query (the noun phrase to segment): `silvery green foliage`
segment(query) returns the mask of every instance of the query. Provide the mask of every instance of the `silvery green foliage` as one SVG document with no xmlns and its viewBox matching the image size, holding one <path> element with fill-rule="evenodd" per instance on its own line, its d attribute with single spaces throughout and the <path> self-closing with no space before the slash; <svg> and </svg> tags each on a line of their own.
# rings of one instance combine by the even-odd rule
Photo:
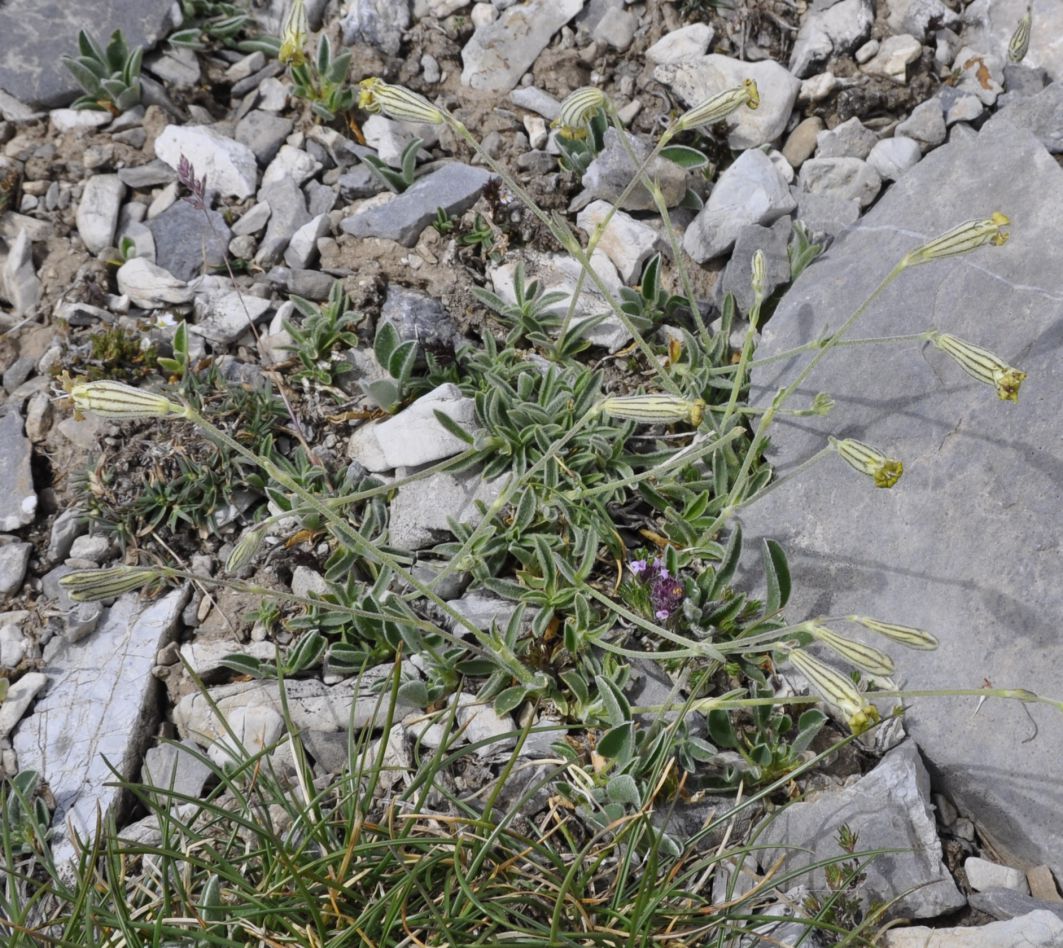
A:
<svg viewBox="0 0 1063 948">
<path fill-rule="evenodd" d="M 86 93 L 73 103 L 73 108 L 105 111 L 120 114 L 138 104 L 141 97 L 140 72 L 143 54 L 143 48 L 129 49 L 121 30 L 114 30 L 105 50 L 86 31 L 80 31 L 78 39 L 79 53 L 77 57 L 63 57 L 63 63 Z"/>
</svg>

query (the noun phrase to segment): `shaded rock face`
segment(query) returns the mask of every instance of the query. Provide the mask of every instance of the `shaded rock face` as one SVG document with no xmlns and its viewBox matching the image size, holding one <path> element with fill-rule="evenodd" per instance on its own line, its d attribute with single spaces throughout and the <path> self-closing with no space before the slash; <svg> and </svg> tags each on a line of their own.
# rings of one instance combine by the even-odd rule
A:
<svg viewBox="0 0 1063 948">
<path fill-rule="evenodd" d="M 1057 621 L 1063 609 L 1059 548 L 1063 529 L 1063 371 L 1058 358 L 1063 339 L 1063 274 L 1057 259 L 1063 236 L 1063 171 L 1039 142 L 1001 117 L 989 122 L 976 137 L 941 147 L 907 172 L 860 223 L 842 236 L 791 288 L 768 325 L 758 358 L 819 338 L 828 324 L 837 329 L 906 252 L 969 218 L 1003 211 L 1013 220 L 1009 243 L 908 269 L 871 305 L 852 337 L 914 333 L 935 327 L 990 349 L 1029 374 L 1017 404 L 998 401 L 991 387 L 972 379 L 939 351 L 905 345 L 855 347 L 830 353 L 800 389 L 797 408 L 824 390 L 838 402 L 827 418 L 781 419 L 772 431 L 770 460 L 782 474 L 820 449 L 829 434 L 859 438 L 905 460 L 905 475 L 893 490 L 879 490 L 833 455 L 820 462 L 810 474 L 787 482 L 742 514 L 750 551 L 764 534 L 780 539 L 790 554 L 795 593 L 789 618 L 858 613 L 930 629 L 942 640 L 937 652 L 909 652 L 893 646 L 900 681 L 912 689 L 982 687 L 983 679 L 1059 698 L 1063 648 Z M 905 719 L 941 786 L 1005 854 L 1063 871 L 1063 728 L 1059 712 L 1043 706 L 969 698 L 917 699 Z M 771 364 L 753 375 L 754 400 L 763 404 L 806 363 L 800 358 Z"/>
<path fill-rule="evenodd" d="M 140 45 L 151 46 L 171 29 L 170 13 L 174 5 L 171 0 L 90 0 L 84 3 L 70 3 L 59 0 L 8 0 L 0 6 L 0 89 L 32 107 L 52 107 L 69 103 L 81 92 L 72 75 L 61 64 L 61 56 L 77 54 L 78 31 L 85 28 L 104 46 L 114 29 L 121 28 L 130 48 Z"/>
</svg>

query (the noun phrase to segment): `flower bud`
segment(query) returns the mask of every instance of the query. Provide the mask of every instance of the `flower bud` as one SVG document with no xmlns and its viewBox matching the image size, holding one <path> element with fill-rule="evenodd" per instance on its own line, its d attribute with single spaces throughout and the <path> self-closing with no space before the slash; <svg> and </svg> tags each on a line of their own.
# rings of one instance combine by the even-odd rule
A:
<svg viewBox="0 0 1063 948">
<path fill-rule="evenodd" d="M 886 623 L 864 616 L 851 615 L 847 617 L 850 621 L 858 623 L 875 632 L 910 648 L 922 650 L 933 650 L 937 648 L 939 643 L 935 636 L 922 630 L 914 628 L 890 623 Z"/>
<path fill-rule="evenodd" d="M 250 562 L 262 546 L 266 531 L 264 527 L 260 526 L 245 532 L 236 543 L 226 562 L 225 570 L 231 574 L 237 572 Z"/>
<path fill-rule="evenodd" d="M 1008 234 L 1002 229 L 1010 224 L 1010 220 L 1001 212 L 994 212 L 989 219 L 970 220 L 908 253 L 902 262 L 904 266 L 920 264 L 933 260 L 965 253 L 989 243 L 999 247 L 1008 241 Z"/>
<path fill-rule="evenodd" d="M 876 487 L 887 488 L 893 487 L 903 474 L 903 465 L 900 460 L 887 457 L 873 447 L 854 439 L 836 439 L 831 437 L 828 442 L 846 462 L 856 470 L 873 478 Z"/>
<path fill-rule="evenodd" d="M 295 66 L 300 66 L 306 63 L 305 47 L 308 30 L 308 24 L 304 0 L 293 0 L 282 24 L 280 49 L 278 55 L 278 61 L 283 64 Z"/>
<path fill-rule="evenodd" d="M 585 124 L 598 110 L 606 105 L 608 100 L 602 90 L 588 86 L 575 90 L 562 101 L 557 118 L 551 123 L 553 127 L 560 128 L 563 134 L 573 137 L 581 133 Z"/>
<path fill-rule="evenodd" d="M 686 421 L 696 427 L 700 424 L 704 414 L 705 404 L 703 400 L 687 400 L 678 396 L 662 394 L 646 394 L 632 396 L 612 397 L 605 399 L 600 406 L 602 412 L 610 417 L 622 420 L 632 420 L 640 423 L 649 424 L 657 423 L 664 424 Z"/>
<path fill-rule="evenodd" d="M 73 384 L 68 392 L 78 410 L 88 410 L 104 418 L 125 419 L 163 417 L 172 414 L 183 415 L 187 413 L 184 407 L 160 395 L 115 381 L 99 381 Z"/>
<path fill-rule="evenodd" d="M 1026 13 L 1020 20 L 1009 42 L 1007 57 L 1010 63 L 1021 63 L 1028 51 L 1030 40 L 1032 16 L 1031 12 L 1028 8 Z"/>
<path fill-rule="evenodd" d="M 446 117 L 443 111 L 430 103 L 427 99 L 419 94 L 400 86 L 389 84 L 378 78 L 374 77 L 360 81 L 358 103 L 359 107 L 373 114 L 380 113 L 393 120 L 436 125 L 445 123 Z"/>
<path fill-rule="evenodd" d="M 934 332 L 929 335 L 929 340 L 933 345 L 953 358 L 967 374 L 994 387 L 1000 400 L 1017 401 L 1020 386 L 1026 378 L 1026 373 L 1009 366 L 988 350 L 965 341 L 949 334 Z"/>
<path fill-rule="evenodd" d="M 158 569 L 121 565 L 109 568 L 80 570 L 69 574 L 59 579 L 59 585 L 66 589 L 71 599 L 77 602 L 91 602 L 112 599 L 127 592 L 133 591 L 161 577 Z"/>
<path fill-rule="evenodd" d="M 828 647 L 851 665 L 869 674 L 884 677 L 893 674 L 895 666 L 890 656 L 871 646 L 847 638 L 818 623 L 810 622 L 806 627 L 813 637 Z"/>
<path fill-rule="evenodd" d="M 856 688 L 850 679 L 801 650 L 791 650 L 788 655 L 789 660 L 808 680 L 813 689 L 843 714 L 854 734 L 860 734 L 879 720 L 879 712 Z"/>
<path fill-rule="evenodd" d="M 759 91 L 754 80 L 746 78 L 741 85 L 724 91 L 709 99 L 680 116 L 676 123 L 676 131 L 685 131 L 720 121 L 745 104 L 752 110 L 758 108 L 760 102 Z"/>
</svg>

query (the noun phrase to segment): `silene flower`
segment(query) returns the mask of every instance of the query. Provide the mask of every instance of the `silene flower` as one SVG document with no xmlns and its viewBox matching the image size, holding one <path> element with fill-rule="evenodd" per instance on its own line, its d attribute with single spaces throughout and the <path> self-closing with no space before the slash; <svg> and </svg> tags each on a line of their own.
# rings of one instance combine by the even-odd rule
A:
<svg viewBox="0 0 1063 948">
<path fill-rule="evenodd" d="M 702 399 L 689 400 L 678 396 L 665 394 L 646 394 L 642 395 L 608 397 L 600 405 L 601 411 L 609 417 L 621 420 L 631 420 L 645 424 L 666 424 L 686 421 L 695 426 L 699 425 L 704 415 L 705 403 Z"/>
<path fill-rule="evenodd" d="M 446 123 L 446 114 L 423 96 L 401 86 L 389 84 L 377 77 L 371 77 L 360 81 L 359 86 L 358 107 L 372 114 L 382 114 L 394 120 L 422 124 L 440 125 Z"/>
<path fill-rule="evenodd" d="M 283 22 L 281 33 L 281 44 L 277 60 L 284 65 L 299 66 L 304 65 L 306 61 L 305 48 L 308 31 L 308 23 L 304 0 L 293 0 Z"/>
<path fill-rule="evenodd" d="M 877 488 L 892 488 L 903 474 L 903 464 L 899 459 L 889 458 L 873 447 L 854 439 L 837 439 L 831 436 L 828 440 L 837 453 L 854 469 L 872 478 Z"/>
<path fill-rule="evenodd" d="M 79 570 L 68 574 L 59 580 L 59 585 L 65 589 L 72 600 L 76 602 L 94 602 L 116 598 L 122 594 L 136 590 L 159 579 L 162 574 L 154 568 L 120 565 L 107 568 Z"/>
<path fill-rule="evenodd" d="M 1032 14 L 1029 8 L 1020 20 L 1009 42 L 1007 56 L 1009 63 L 1021 63 L 1028 52 L 1031 34 Z"/>
<path fill-rule="evenodd" d="M 1026 373 L 1005 363 L 990 351 L 946 333 L 934 332 L 928 335 L 929 340 L 934 346 L 954 359 L 967 374 L 978 380 L 993 386 L 999 399 L 1017 402 L 1021 384 L 1027 377 Z"/>
<path fill-rule="evenodd" d="M 585 125 L 599 109 L 605 107 L 608 101 L 603 91 L 595 87 L 588 86 L 575 90 L 562 101 L 557 118 L 551 123 L 552 127 L 558 128 L 561 135 L 567 138 L 581 138 L 586 136 Z"/>
<path fill-rule="evenodd" d="M 903 266 L 921 264 L 937 259 L 963 254 L 987 244 L 1001 246 L 1007 242 L 1009 235 L 1004 229 L 1010 224 L 1009 218 L 1000 212 L 994 212 L 989 219 L 978 219 L 965 222 L 942 235 L 909 252 L 902 261 Z"/>
<path fill-rule="evenodd" d="M 746 106 L 751 110 L 758 109 L 760 102 L 759 91 L 755 81 L 747 78 L 741 85 L 723 91 L 681 115 L 675 124 L 676 131 L 686 131 L 719 121 L 733 113 L 742 106 Z"/>
<path fill-rule="evenodd" d="M 163 417 L 167 415 L 186 415 L 185 407 L 158 394 L 115 381 L 104 380 L 84 383 L 74 383 L 69 390 L 69 395 L 78 410 L 88 410 L 102 417 L 116 420 Z"/>
<path fill-rule="evenodd" d="M 788 653 L 788 660 L 808 679 L 810 686 L 830 704 L 837 708 L 845 718 L 851 731 L 858 736 L 880 720 L 878 709 L 861 694 L 849 678 L 815 658 L 805 651 L 794 649 Z"/>
</svg>

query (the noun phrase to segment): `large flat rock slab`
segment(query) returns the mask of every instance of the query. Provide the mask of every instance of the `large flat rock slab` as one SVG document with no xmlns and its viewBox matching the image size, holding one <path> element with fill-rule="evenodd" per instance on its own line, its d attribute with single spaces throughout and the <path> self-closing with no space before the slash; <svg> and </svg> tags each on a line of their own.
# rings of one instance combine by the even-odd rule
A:
<svg viewBox="0 0 1063 948">
<path fill-rule="evenodd" d="M 67 104 L 81 93 L 79 87 L 61 61 L 63 55 L 78 55 L 77 36 L 83 28 L 105 46 L 113 30 L 121 28 L 130 47 L 153 45 L 171 29 L 170 12 L 174 5 L 172 0 L 91 0 L 75 3 L 56 0 L 8 0 L 0 6 L 0 89 L 31 106 L 48 108 Z"/>
<path fill-rule="evenodd" d="M 121 794 L 111 768 L 130 779 L 139 772 L 143 751 L 157 724 L 159 683 L 151 674 L 158 650 L 170 638 L 187 597 L 186 590 L 176 590 L 156 601 L 143 606 L 135 593 L 122 596 L 107 610 L 94 634 L 61 650 L 43 670 L 49 679 L 47 690 L 14 734 L 13 743 L 20 769 L 40 771 L 57 801 L 53 822 L 53 852 L 58 863 L 66 863 L 75 853 L 69 825 L 85 840 L 94 834 L 98 810 L 106 817 L 119 805 Z"/>
<path fill-rule="evenodd" d="M 842 236 L 791 288 L 768 325 L 758 357 L 779 353 L 839 327 L 905 253 L 966 219 L 1003 212 L 1013 220 L 1009 243 L 909 269 L 872 305 L 852 337 L 915 333 L 934 327 L 986 347 L 1030 374 L 1016 403 L 998 401 L 992 388 L 969 377 L 942 353 L 913 344 L 843 348 L 828 355 L 804 385 L 794 407 L 804 407 L 818 391 L 829 392 L 838 404 L 829 417 L 783 418 L 772 431 L 770 458 L 782 474 L 822 448 L 828 435 L 859 438 L 904 461 L 906 473 L 894 489 L 880 490 L 833 455 L 773 492 L 741 514 L 750 551 L 758 536 L 776 536 L 790 553 L 794 585 L 790 619 L 858 613 L 929 629 L 942 640 L 936 652 L 911 652 L 892 645 L 900 679 L 911 689 L 983 687 L 983 680 L 1063 698 L 1063 654 L 1060 538 L 1063 534 L 1063 318 L 1063 170 L 1033 136 L 999 117 L 975 138 L 940 147 L 903 176 L 861 222 Z M 1046 706 L 962 698 L 916 699 L 906 717 L 935 777 L 1006 854 L 1063 871 L 1063 714 Z M 763 403 L 805 363 L 799 358 L 766 366 L 754 375 L 754 398 Z"/>
</svg>

